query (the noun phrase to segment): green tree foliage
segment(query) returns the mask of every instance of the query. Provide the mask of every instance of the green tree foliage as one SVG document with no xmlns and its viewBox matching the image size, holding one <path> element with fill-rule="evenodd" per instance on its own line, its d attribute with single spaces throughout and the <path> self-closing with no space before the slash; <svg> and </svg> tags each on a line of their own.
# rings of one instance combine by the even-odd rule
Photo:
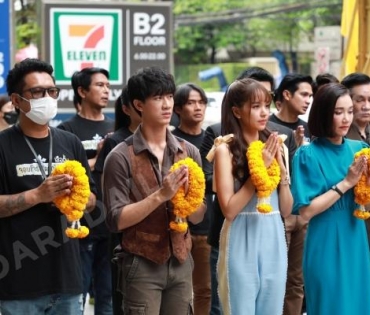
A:
<svg viewBox="0 0 370 315">
<path fill-rule="evenodd" d="M 175 27 L 175 60 L 181 63 L 214 63 L 216 50 L 221 47 L 227 47 L 231 44 L 241 48 L 246 38 L 244 31 L 244 22 L 227 23 L 217 24 L 212 21 L 215 13 L 233 9 L 238 9 L 244 7 L 243 2 L 232 0 L 224 2 L 219 0 L 209 0 L 205 1 L 199 0 L 174 0 L 174 11 L 175 19 L 184 15 L 205 16 L 209 16 L 209 23 L 206 23 L 198 25 L 182 26 Z"/>
<path fill-rule="evenodd" d="M 24 2 L 20 0 L 21 9 L 15 12 L 15 18 L 16 48 L 19 49 L 23 48 L 27 46 L 31 43 L 37 43 L 40 32 L 39 22 L 37 22 L 36 7 L 36 2 L 32 3 L 24 4 Z"/>
<path fill-rule="evenodd" d="M 254 56 L 257 51 L 273 51 L 279 44 L 283 44 L 293 53 L 303 35 L 312 39 L 314 26 L 335 25 L 340 25 L 341 0 L 313 1 L 311 8 L 295 11 L 289 8 L 304 4 L 304 1 L 271 0 L 249 1 L 251 0 L 222 2 L 218 0 L 174 0 L 174 7 L 175 21 L 183 21 L 184 16 L 189 18 L 192 16 L 195 21 L 199 20 L 201 24 L 185 25 L 179 24 L 175 29 L 175 60 L 179 63 L 214 63 L 216 49 L 232 47 L 233 51 L 244 57 Z M 218 18 L 224 14 L 229 14 L 236 19 L 220 21 Z M 269 13 L 259 17 L 258 14 L 262 14 L 268 10 L 277 12 L 273 14 Z M 203 16 L 208 16 L 208 22 L 206 22 Z M 237 18 L 238 13 L 244 18 Z"/>
</svg>

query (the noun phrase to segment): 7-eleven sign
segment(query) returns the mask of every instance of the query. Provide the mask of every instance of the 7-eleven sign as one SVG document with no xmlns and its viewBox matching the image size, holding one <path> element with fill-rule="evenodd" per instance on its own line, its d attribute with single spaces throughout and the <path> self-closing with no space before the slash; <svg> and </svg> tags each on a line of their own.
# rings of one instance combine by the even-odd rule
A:
<svg viewBox="0 0 370 315">
<path fill-rule="evenodd" d="M 109 70 L 111 84 L 122 84 L 122 35 L 122 11 L 111 9 L 60 9 L 54 8 L 51 10 L 50 20 L 51 30 L 50 34 L 51 52 L 51 63 L 54 67 L 56 83 L 61 85 L 66 84 L 70 85 L 70 79 L 74 72 L 87 67 L 100 67 Z"/>
</svg>

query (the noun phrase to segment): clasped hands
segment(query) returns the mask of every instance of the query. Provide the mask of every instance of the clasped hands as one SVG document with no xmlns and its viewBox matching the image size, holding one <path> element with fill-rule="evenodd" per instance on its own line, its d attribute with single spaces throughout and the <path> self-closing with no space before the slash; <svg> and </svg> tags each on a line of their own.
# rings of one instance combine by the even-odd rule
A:
<svg viewBox="0 0 370 315">
<path fill-rule="evenodd" d="M 264 162 L 265 166 L 268 168 L 271 164 L 273 161 L 275 157 L 276 159 L 282 172 L 286 173 L 286 169 L 285 167 L 283 155 L 282 140 L 278 135 L 277 132 L 272 132 L 266 142 L 262 151 L 262 155 Z"/>
<path fill-rule="evenodd" d="M 178 189 L 182 186 L 184 186 L 185 194 L 185 196 L 188 192 L 189 187 L 188 172 L 188 167 L 184 165 L 183 165 L 171 172 L 165 177 L 163 181 L 161 190 L 166 200 L 170 200 L 177 193 Z"/>
<path fill-rule="evenodd" d="M 367 185 L 370 186 L 370 176 L 368 166 L 368 159 L 367 157 L 362 155 L 355 159 L 353 163 L 350 166 L 346 175 L 345 180 L 349 185 L 351 188 L 355 186 L 358 182 L 363 174 L 366 176 L 367 180 Z"/>
</svg>

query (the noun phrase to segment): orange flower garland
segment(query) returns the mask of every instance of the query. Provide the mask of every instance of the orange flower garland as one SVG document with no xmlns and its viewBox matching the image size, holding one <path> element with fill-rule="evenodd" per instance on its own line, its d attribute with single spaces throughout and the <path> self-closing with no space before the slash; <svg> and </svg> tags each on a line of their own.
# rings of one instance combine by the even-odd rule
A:
<svg viewBox="0 0 370 315">
<path fill-rule="evenodd" d="M 202 204 L 205 192 L 205 177 L 203 172 L 200 166 L 191 158 L 188 157 L 182 160 L 181 160 L 176 163 L 171 167 L 170 172 L 174 171 L 183 165 L 187 166 L 188 170 L 188 191 L 185 195 L 185 188 L 181 186 L 177 192 L 171 200 L 173 204 L 174 208 L 174 213 L 176 217 L 175 221 L 170 221 L 170 228 L 178 232 L 184 232 L 187 230 L 188 226 L 186 218 L 197 210 L 200 206 Z"/>
<path fill-rule="evenodd" d="M 359 208 L 355 209 L 353 215 L 357 218 L 365 220 L 370 217 L 370 212 L 365 209 L 365 205 L 370 203 L 370 186 L 367 185 L 367 178 L 365 174 L 362 174 L 360 179 L 354 188 L 355 200 L 356 203 L 359 204 Z M 355 158 L 358 158 L 360 156 L 367 156 L 368 160 L 367 161 L 368 172 L 370 172 L 370 149 L 364 148 L 355 154 Z"/>
<path fill-rule="evenodd" d="M 68 227 L 65 232 L 68 237 L 73 238 L 84 238 L 89 234 L 89 230 L 86 226 L 81 226 L 79 220 L 82 217 L 90 196 L 89 180 L 86 174 L 86 170 L 79 161 L 65 161 L 65 162 L 56 166 L 50 175 L 56 175 L 67 174 L 74 178 L 70 194 L 58 197 L 53 200 L 58 209 L 66 216 L 68 221 L 71 222 L 71 227 Z"/>
<path fill-rule="evenodd" d="M 270 203 L 270 196 L 277 187 L 280 181 L 280 168 L 275 158 L 271 164 L 267 169 L 263 161 L 262 152 L 265 144 L 258 140 L 259 141 L 254 141 L 250 144 L 246 154 L 252 182 L 257 190 L 257 195 L 258 199 L 256 208 L 259 212 L 264 213 L 268 213 L 272 211 L 272 207 Z"/>
</svg>

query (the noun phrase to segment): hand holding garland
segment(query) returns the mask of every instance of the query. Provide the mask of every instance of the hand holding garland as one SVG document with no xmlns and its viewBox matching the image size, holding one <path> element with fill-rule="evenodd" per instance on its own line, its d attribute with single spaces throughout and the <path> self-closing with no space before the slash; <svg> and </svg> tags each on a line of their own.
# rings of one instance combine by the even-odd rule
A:
<svg viewBox="0 0 370 315">
<path fill-rule="evenodd" d="M 162 204 L 172 199 L 177 192 L 181 186 L 184 186 L 188 179 L 188 168 L 184 165 L 173 171 L 168 173 L 164 178 L 162 182 L 162 186 L 151 194 L 145 198 L 137 202 L 128 204 L 123 207 L 117 224 L 117 231 L 121 231 L 138 223 L 142 221 Z"/>
<path fill-rule="evenodd" d="M 341 198 L 341 195 L 332 189 L 330 188 L 329 190 L 318 196 L 312 200 L 309 206 L 300 208 L 300 213 L 302 218 L 308 221 L 313 217 L 325 211 Z M 359 181 L 361 177 L 367 166 L 367 160 L 366 156 L 356 158 L 349 168 L 346 176 L 343 180 L 336 184 L 336 187 L 344 194 L 350 189 L 354 187 Z"/>
<path fill-rule="evenodd" d="M 272 211 L 272 207 L 270 204 L 270 195 L 279 185 L 284 187 L 280 187 L 279 192 L 279 208 L 283 217 L 288 216 L 291 212 L 293 200 L 290 190 L 288 173 L 284 164 L 282 153 L 282 145 L 285 135 L 279 135 L 276 133 L 272 133 L 264 144 L 260 141 L 255 141 L 251 143 L 247 151 L 247 159 L 253 185 L 256 187 L 258 200 L 257 203 L 257 210 L 262 213 L 268 213 Z"/>
<path fill-rule="evenodd" d="M 277 134 L 278 133 L 272 133 L 268 138 L 263 147 L 262 152 L 263 161 L 264 161 L 266 168 L 269 168 L 272 163 L 277 155 L 277 154 L 280 149 L 280 145 L 279 138 Z"/>
<path fill-rule="evenodd" d="M 59 195 L 54 198 L 54 203 L 58 208 L 66 217 L 71 226 L 67 228 L 65 232 L 68 237 L 73 238 L 84 238 L 89 234 L 89 230 L 86 226 L 81 226 L 79 220 L 82 217 L 91 193 L 90 190 L 88 177 L 87 177 L 85 168 L 77 161 L 68 161 L 68 160 L 56 166 L 52 172 L 51 177 L 66 176 L 67 174 L 72 181 L 70 188 L 70 192 L 67 194 Z"/>
<path fill-rule="evenodd" d="M 359 161 L 356 167 L 354 167 L 353 171 L 346 176 L 350 178 L 348 179 L 353 179 L 353 181 L 357 181 L 355 185 L 354 191 L 355 195 L 355 203 L 359 204 L 359 208 L 354 211 L 353 215 L 358 218 L 366 220 L 366 219 L 370 218 L 370 212 L 366 210 L 364 206 L 370 203 L 370 176 L 369 178 L 370 170 L 370 149 L 365 148 L 355 154 L 355 161 L 359 159 Z"/>
<path fill-rule="evenodd" d="M 61 175 L 51 176 L 47 177 L 36 190 L 36 197 L 39 203 L 46 203 L 51 202 L 57 197 L 70 194 L 71 190 L 72 182 L 73 178 L 67 174 L 59 174 Z"/>
<path fill-rule="evenodd" d="M 257 201 L 256 210 L 262 213 L 270 213 L 273 209 L 270 203 L 270 197 L 272 193 L 277 187 L 280 181 L 280 167 L 275 158 L 276 150 L 278 149 L 276 135 L 272 134 L 265 143 L 259 140 L 251 142 L 246 153 L 251 180 L 256 189 Z M 269 162 L 272 158 L 272 161 L 269 165 Z M 265 158 L 267 153 L 267 159 Z"/>
<path fill-rule="evenodd" d="M 176 194 L 180 187 L 184 186 L 185 190 L 185 193 L 187 193 L 188 187 L 188 168 L 184 165 L 180 165 L 180 166 L 172 171 L 163 179 L 162 186 L 160 191 L 164 201 L 166 201 L 172 199 L 175 194 Z"/>
<path fill-rule="evenodd" d="M 178 232 L 186 232 L 188 227 L 186 218 L 200 210 L 206 209 L 202 206 L 205 190 L 205 178 L 201 167 L 191 158 L 188 157 L 177 162 L 171 167 L 170 172 L 174 172 L 179 168 L 183 170 L 185 165 L 187 176 L 182 179 L 183 185 L 180 186 L 177 191 L 171 199 L 174 209 L 175 221 L 170 222 L 170 228 Z M 202 219 L 203 215 L 199 214 L 199 218 Z"/>
<path fill-rule="evenodd" d="M 18 194 L 6 195 L 0 196 L 0 218 L 9 217 L 22 212 L 40 203 L 48 203 L 52 202 L 54 198 L 70 193 L 70 188 L 72 184 L 71 177 L 68 175 L 60 175 L 56 176 L 52 176 L 48 177 L 36 188 L 25 191 Z"/>
</svg>

